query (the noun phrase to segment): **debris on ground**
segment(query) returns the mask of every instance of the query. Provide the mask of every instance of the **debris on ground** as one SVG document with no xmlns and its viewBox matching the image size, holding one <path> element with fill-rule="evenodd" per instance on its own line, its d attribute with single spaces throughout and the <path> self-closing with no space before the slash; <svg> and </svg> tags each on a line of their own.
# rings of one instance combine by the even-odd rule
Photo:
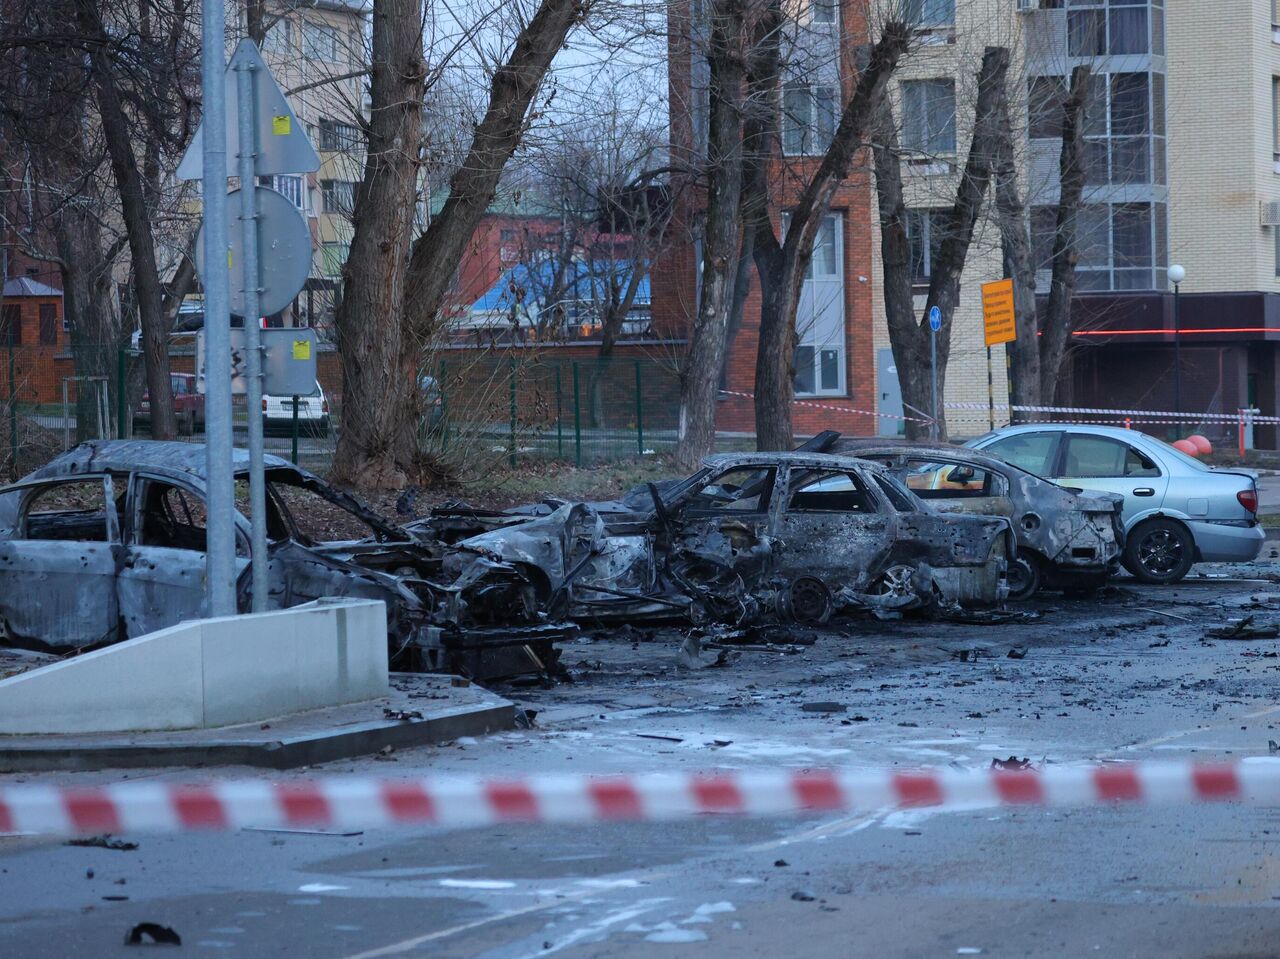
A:
<svg viewBox="0 0 1280 959">
<path fill-rule="evenodd" d="M 848 709 L 844 704 L 826 701 L 810 702 L 801 704 L 801 710 L 805 712 L 824 713 L 837 713 L 844 712 Z"/>
<path fill-rule="evenodd" d="M 1032 768 L 1032 764 L 1029 758 L 1020 759 L 1015 756 L 1011 756 L 1006 759 L 993 758 L 991 762 L 990 768 L 995 769 L 1020 771 L 1024 771 Z"/>
<path fill-rule="evenodd" d="M 182 941 L 178 933 L 170 927 L 151 922 L 142 922 L 132 927 L 124 939 L 124 944 L 128 946 L 143 945 L 169 945 L 180 946 Z"/>
<path fill-rule="evenodd" d="M 398 761 L 398 757 L 393 755 L 395 749 L 391 744 L 387 744 L 376 753 L 373 758 L 378 761 Z"/>
<path fill-rule="evenodd" d="M 1027 654 L 1027 647 L 1014 647 L 1009 650 L 1007 654 L 1007 658 L 1017 660 L 1021 660 L 1025 658 Z"/>
<path fill-rule="evenodd" d="M 981 657 L 982 651 L 977 648 L 971 649 L 962 649 L 953 651 L 950 658 L 963 662 L 975 662 Z"/>
<path fill-rule="evenodd" d="M 1254 615 L 1251 615 L 1229 621 L 1225 626 L 1207 630 L 1205 634 L 1206 638 L 1235 640 L 1268 639 L 1280 638 L 1280 624 L 1256 624 Z"/>
<path fill-rule="evenodd" d="M 383 708 L 384 718 L 401 721 L 420 720 L 424 718 L 423 714 L 419 711 L 397 710 L 387 707 Z"/>
<path fill-rule="evenodd" d="M 638 733 L 635 735 L 640 738 L 676 743 L 683 743 L 683 738 L 658 734 Z"/>
<path fill-rule="evenodd" d="M 802 902 L 811 902 L 816 900 L 816 896 L 812 893 L 807 891 L 797 891 L 792 893 L 790 898 L 795 901 Z"/>
<path fill-rule="evenodd" d="M 516 707 L 514 713 L 514 726 L 518 729 L 533 729 L 536 725 L 536 718 L 538 710 L 522 707 Z"/>
<path fill-rule="evenodd" d="M 1164 639 L 1163 641 L 1159 641 L 1148 644 L 1148 648 L 1161 648 L 1169 646 L 1172 641 L 1168 639 Z"/>
<path fill-rule="evenodd" d="M 119 851 L 132 851 L 138 849 L 138 843 L 113 838 L 109 833 L 96 836 L 77 838 L 68 840 L 63 844 L 68 846 L 100 848 Z"/>
</svg>

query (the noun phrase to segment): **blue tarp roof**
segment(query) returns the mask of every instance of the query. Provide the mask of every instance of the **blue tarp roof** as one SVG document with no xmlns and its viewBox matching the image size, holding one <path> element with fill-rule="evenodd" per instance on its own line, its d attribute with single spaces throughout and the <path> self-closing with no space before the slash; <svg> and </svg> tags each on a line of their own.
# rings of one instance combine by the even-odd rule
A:
<svg viewBox="0 0 1280 959">
<path fill-rule="evenodd" d="M 551 257 L 533 264 L 519 263 L 506 272 L 488 291 L 473 304 L 472 310 L 482 312 L 509 311 L 516 306 L 541 308 L 546 305 L 541 300 L 550 292 L 555 276 L 556 263 Z M 575 260 L 569 267 L 565 293 L 566 298 L 588 302 L 602 302 L 606 300 L 606 285 L 612 273 L 624 286 L 629 279 L 633 267 L 630 260 L 600 261 Z M 637 290 L 636 304 L 647 304 L 650 300 L 650 281 L 647 271 Z"/>
</svg>

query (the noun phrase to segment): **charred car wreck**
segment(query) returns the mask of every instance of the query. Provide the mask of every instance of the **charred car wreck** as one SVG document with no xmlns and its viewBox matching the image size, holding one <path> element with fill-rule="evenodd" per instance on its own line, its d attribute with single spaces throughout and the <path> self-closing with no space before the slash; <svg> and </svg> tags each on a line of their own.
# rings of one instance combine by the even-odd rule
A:
<svg viewBox="0 0 1280 959">
<path fill-rule="evenodd" d="M 499 513 L 447 507 L 408 527 L 394 527 L 351 496 L 277 457 L 266 457 L 269 609 L 290 607 L 324 597 L 361 597 L 385 601 L 392 668 L 459 671 L 478 678 L 557 672 L 555 643 L 585 624 L 658 620 L 739 625 L 765 620 L 819 623 L 844 610 L 870 610 L 882 616 L 999 604 L 1007 594 L 1006 567 L 1017 546 L 1007 518 L 942 514 L 931 509 L 881 467 L 857 458 L 797 452 L 712 457 L 696 474 L 663 490 L 646 487 L 648 503 L 547 503 Z M 205 615 L 206 483 L 204 449 L 194 444 L 139 441 L 83 443 L 0 493 L 0 642 L 49 651 L 83 651 Z M 236 451 L 238 608 L 249 611 L 251 585 L 246 456 Z"/>
<path fill-rule="evenodd" d="M 1026 599 L 1044 587 L 1073 592 L 1095 590 L 1117 570 L 1124 545 L 1123 497 L 1118 494 L 1070 490 L 981 452 L 944 445 L 896 444 L 882 440 L 835 438 L 825 445 L 832 451 L 865 458 L 885 467 L 917 496 L 939 510 L 1010 517 L 1018 539 L 1017 557 L 1010 562 L 1010 599 Z"/>
<path fill-rule="evenodd" d="M 582 623 L 672 618 L 694 623 L 742 624 L 766 617 L 809 623 L 824 622 L 834 613 L 854 607 L 879 611 L 998 604 L 1006 595 L 1006 560 L 1015 550 L 1012 528 L 1006 518 L 944 515 L 933 510 L 880 467 L 852 457 L 794 452 L 714 456 L 689 478 L 615 502 L 576 504 L 555 501 L 499 512 L 457 507 L 436 509 L 429 518 L 407 528 L 423 541 L 454 545 L 445 567 L 459 574 L 476 559 L 513 566 L 537 581 L 549 617 Z"/>
</svg>

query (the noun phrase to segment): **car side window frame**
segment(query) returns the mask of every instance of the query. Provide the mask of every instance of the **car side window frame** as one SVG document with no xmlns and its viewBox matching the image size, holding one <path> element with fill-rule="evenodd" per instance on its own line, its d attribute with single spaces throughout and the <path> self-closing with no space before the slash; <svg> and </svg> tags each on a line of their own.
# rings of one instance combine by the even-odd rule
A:
<svg viewBox="0 0 1280 959">
<path fill-rule="evenodd" d="M 1088 433 L 1066 432 L 1064 436 L 1064 440 L 1060 445 L 1060 453 L 1062 465 L 1061 477 L 1081 479 L 1149 479 L 1162 477 L 1164 473 L 1156 460 L 1128 442 L 1114 437 Z M 1070 476 L 1065 472 L 1066 458 L 1071 442 L 1078 438 L 1115 444 L 1124 450 L 1120 475 L 1115 476 Z M 1129 458 L 1132 453 L 1151 462 L 1155 473 L 1129 473 Z"/>
<path fill-rule="evenodd" d="M 843 514 L 865 516 L 883 513 L 883 506 L 869 484 L 851 467 L 813 467 L 793 465 L 789 469 L 787 477 L 785 502 L 781 503 L 781 513 L 788 515 L 838 515 Z M 795 482 L 812 473 L 822 474 L 836 474 L 850 478 L 854 486 L 854 492 L 859 493 L 869 508 L 864 510 L 838 509 L 793 509 L 793 500 L 801 491 L 793 487 Z"/>
<path fill-rule="evenodd" d="M 993 442 L 981 448 L 981 450 L 1004 460 L 997 446 L 1003 441 L 1029 438 L 1043 435 L 1052 437 L 1054 445 L 1046 458 L 1046 473 L 1037 473 L 1020 464 L 1012 464 L 1033 475 L 1045 478 L 1053 478 L 1065 476 L 1062 470 L 1064 462 L 1063 458 L 1066 445 L 1064 441 L 1065 432 L 1058 430 L 1034 430 L 999 437 Z"/>
<path fill-rule="evenodd" d="M 95 479 L 103 484 L 104 510 L 106 525 L 106 540 L 85 542 L 103 542 L 109 545 L 122 545 L 122 528 L 116 505 L 113 481 L 110 473 L 84 473 L 75 475 L 40 479 L 10 487 L 5 492 L 16 492 L 21 490 L 12 538 L 16 540 L 38 542 L 46 542 L 51 540 L 30 539 L 27 524 L 30 506 L 41 490 L 74 483 L 83 483 Z"/>
<path fill-rule="evenodd" d="M 683 500 L 678 506 L 679 510 L 692 517 L 709 517 L 753 515 L 767 515 L 778 500 L 776 494 L 781 471 L 777 465 L 757 464 L 732 466 L 711 474 L 705 481 L 685 492 Z M 767 471 L 770 475 L 767 491 L 761 493 L 765 500 L 755 508 L 748 510 L 702 508 L 693 505 L 693 501 L 704 489 L 717 483 L 722 478 L 732 473 L 747 470 Z"/>
<path fill-rule="evenodd" d="M 129 534 L 125 545 L 138 548 L 166 548 L 140 542 L 138 537 L 141 526 L 141 514 L 145 506 L 143 491 L 147 482 L 174 488 L 187 495 L 196 498 L 204 507 L 207 517 L 208 511 L 207 493 L 171 477 L 139 471 L 131 475 L 129 485 L 129 497 L 126 501 L 129 518 Z M 248 559 L 251 555 L 247 522 L 237 510 L 233 515 L 236 556 Z M 207 549 L 191 551 L 207 553 Z M 208 530 L 206 525 L 206 538 Z"/>
</svg>

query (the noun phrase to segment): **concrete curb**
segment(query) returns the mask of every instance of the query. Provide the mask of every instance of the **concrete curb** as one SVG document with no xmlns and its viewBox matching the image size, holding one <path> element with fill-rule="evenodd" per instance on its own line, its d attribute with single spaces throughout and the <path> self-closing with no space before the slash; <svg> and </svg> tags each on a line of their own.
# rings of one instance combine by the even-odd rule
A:
<svg viewBox="0 0 1280 959">
<path fill-rule="evenodd" d="M 424 718 L 404 720 L 383 719 L 359 721 L 355 718 L 388 705 L 385 699 L 306 714 L 304 724 L 288 720 L 275 723 L 275 729 L 263 729 L 257 724 L 162 734 L 117 734 L 109 736 L 24 736 L 0 737 L 0 772 L 83 771 L 112 768 L 189 767 L 237 765 L 280 770 L 370 755 L 388 746 L 398 749 L 444 742 L 464 736 L 478 736 L 515 727 L 514 703 L 472 686 L 468 691 L 477 702 L 425 711 L 418 703 L 392 697 L 391 708 L 422 711 Z"/>
</svg>

